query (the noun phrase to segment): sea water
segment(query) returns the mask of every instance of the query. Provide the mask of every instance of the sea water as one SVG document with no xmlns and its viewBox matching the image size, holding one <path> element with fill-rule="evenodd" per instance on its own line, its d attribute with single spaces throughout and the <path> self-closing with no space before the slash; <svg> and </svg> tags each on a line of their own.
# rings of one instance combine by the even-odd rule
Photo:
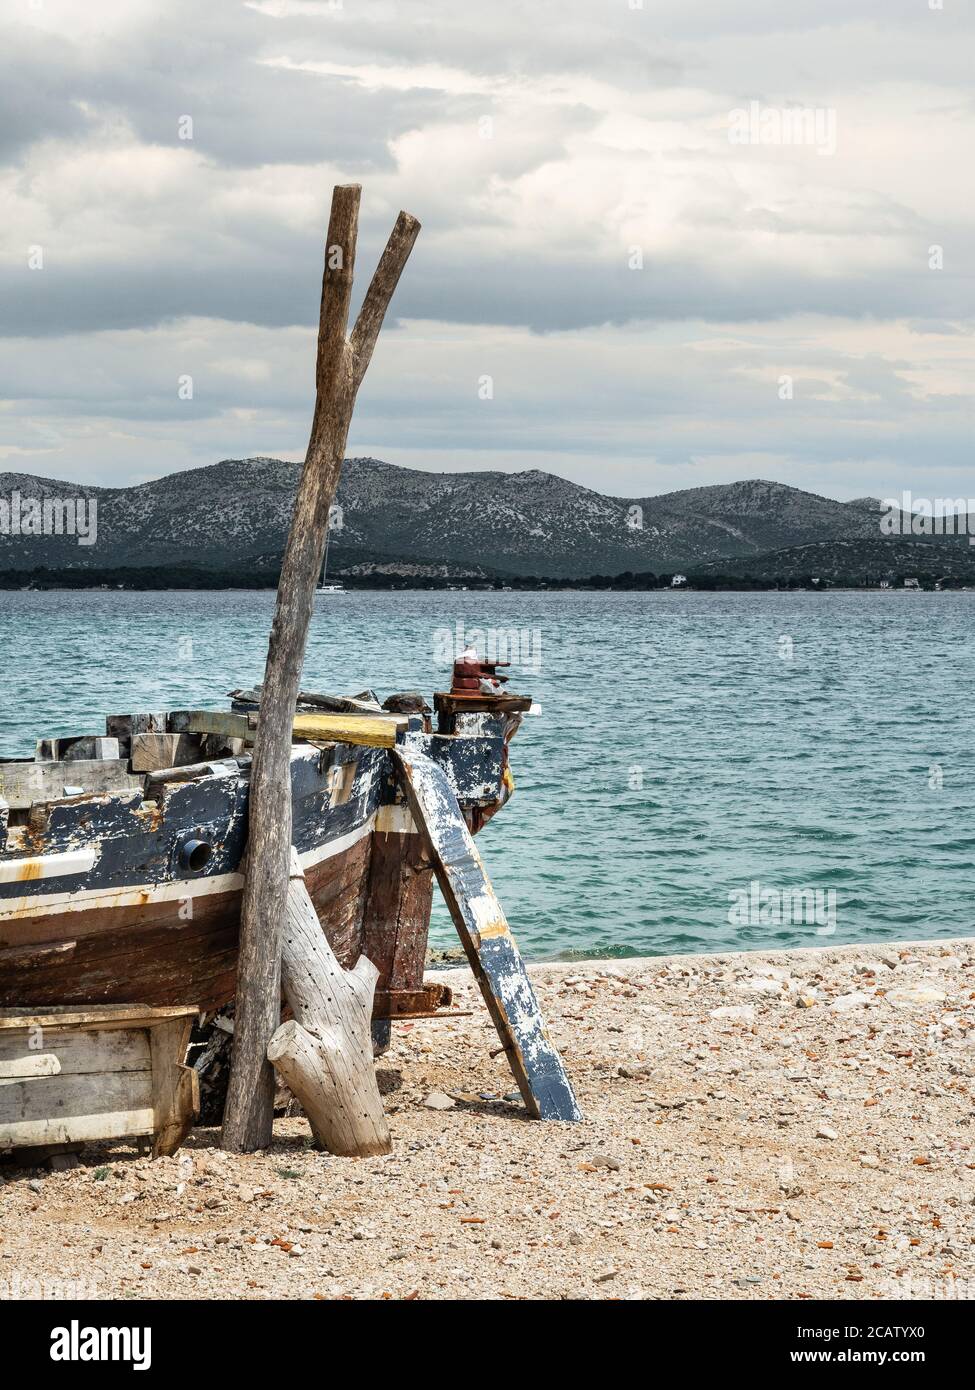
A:
<svg viewBox="0 0 975 1390">
<path fill-rule="evenodd" d="M 479 835 L 479 847 L 518 940 L 528 956 L 655 954 L 971 935 L 975 925 L 975 660 L 975 593 L 644 593 L 455 591 L 351 592 L 318 598 L 303 677 L 304 688 L 342 694 L 447 689 L 453 649 L 471 637 L 493 656 L 512 659 L 510 688 L 537 701 L 510 747 L 517 794 Z M 271 592 L 0 592 L 0 754 L 32 755 L 37 736 L 104 731 L 103 714 L 183 707 L 227 708 L 226 692 L 261 680 L 273 603 Z M 433 944 L 457 944 L 449 919 L 438 899 Z"/>
</svg>

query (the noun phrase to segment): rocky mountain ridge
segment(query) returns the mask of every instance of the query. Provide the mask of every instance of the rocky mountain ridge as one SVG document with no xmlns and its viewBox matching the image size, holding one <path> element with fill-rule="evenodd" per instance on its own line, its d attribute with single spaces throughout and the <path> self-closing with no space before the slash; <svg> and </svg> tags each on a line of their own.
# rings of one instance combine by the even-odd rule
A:
<svg viewBox="0 0 975 1390">
<path fill-rule="evenodd" d="M 343 468 L 329 562 L 330 574 L 342 575 L 347 555 L 350 574 L 408 566 L 499 574 L 578 578 L 596 574 L 694 569 L 733 560 L 738 568 L 751 557 L 825 541 L 877 539 L 879 523 L 875 498 L 843 503 L 776 482 L 751 480 L 634 498 L 608 496 L 543 471 L 432 473 L 367 458 L 349 458 Z M 58 500 L 82 497 L 97 502 L 97 543 L 81 547 L 75 535 L 17 535 L 0 525 L 0 570 L 46 567 L 193 567 L 221 570 L 258 562 L 273 565 L 282 548 L 301 465 L 265 456 L 220 462 L 125 488 L 89 488 L 25 474 L 0 474 L 0 522 L 14 497 Z"/>
</svg>

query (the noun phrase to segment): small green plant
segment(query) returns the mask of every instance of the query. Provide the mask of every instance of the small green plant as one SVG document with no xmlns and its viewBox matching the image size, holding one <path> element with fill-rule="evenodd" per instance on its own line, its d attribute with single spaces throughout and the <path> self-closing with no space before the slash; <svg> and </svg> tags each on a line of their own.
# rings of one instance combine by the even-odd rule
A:
<svg viewBox="0 0 975 1390">
<path fill-rule="evenodd" d="M 93 1172 L 93 1179 L 96 1181 L 104 1181 L 109 1177 L 110 1171 L 108 1167 L 100 1167 Z"/>
</svg>

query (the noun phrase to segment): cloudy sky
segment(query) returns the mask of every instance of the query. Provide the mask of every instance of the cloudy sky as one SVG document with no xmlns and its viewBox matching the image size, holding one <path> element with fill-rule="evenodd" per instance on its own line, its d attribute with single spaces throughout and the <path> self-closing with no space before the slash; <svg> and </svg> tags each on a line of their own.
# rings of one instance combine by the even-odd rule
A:
<svg viewBox="0 0 975 1390">
<path fill-rule="evenodd" d="M 301 458 L 307 441 L 324 232 L 333 183 L 361 181 L 360 290 L 401 206 L 424 224 L 360 398 L 348 451 L 432 470 L 545 468 L 604 491 L 633 496 L 760 475 L 845 499 L 864 494 L 973 495 L 971 389 L 973 378 L 973 3 L 954 0 L 421 0 L 0 0 L 0 469 L 113 485 L 252 453 Z M 193 377 L 193 400 L 179 397 L 184 376 Z"/>
</svg>

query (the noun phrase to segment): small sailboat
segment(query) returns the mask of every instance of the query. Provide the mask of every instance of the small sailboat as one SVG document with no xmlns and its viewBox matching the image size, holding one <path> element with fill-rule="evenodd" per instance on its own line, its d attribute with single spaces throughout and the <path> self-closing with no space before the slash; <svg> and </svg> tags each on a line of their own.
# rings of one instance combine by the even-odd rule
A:
<svg viewBox="0 0 975 1390">
<path fill-rule="evenodd" d="M 347 592 L 341 582 L 327 582 L 327 571 L 328 551 L 330 542 L 331 528 L 326 533 L 326 539 L 321 580 L 317 593 L 331 595 L 343 595 Z"/>
</svg>

